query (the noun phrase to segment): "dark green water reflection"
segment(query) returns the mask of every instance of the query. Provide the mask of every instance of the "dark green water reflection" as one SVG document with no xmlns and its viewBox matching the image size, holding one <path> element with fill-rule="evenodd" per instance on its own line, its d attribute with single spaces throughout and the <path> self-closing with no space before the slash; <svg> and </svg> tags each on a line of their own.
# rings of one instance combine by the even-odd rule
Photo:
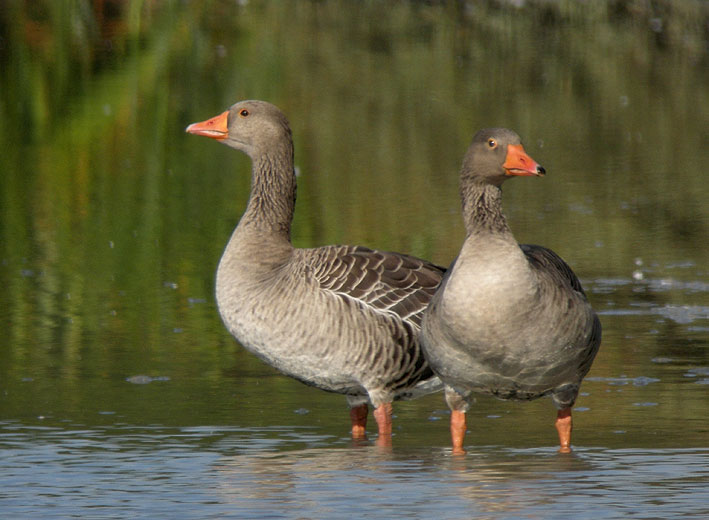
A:
<svg viewBox="0 0 709 520">
<path fill-rule="evenodd" d="M 45 427 L 68 429 L 225 426 L 268 429 L 265 437 L 295 436 L 305 426 L 339 446 L 349 434 L 344 400 L 287 380 L 242 350 L 223 329 L 213 302 L 213 272 L 248 197 L 250 163 L 243 155 L 183 132 L 187 124 L 213 116 L 241 98 L 273 101 L 289 115 L 295 139 L 300 189 L 292 237 L 299 247 L 348 242 L 405 252 L 446 264 L 457 254 L 462 235 L 456 172 L 472 134 L 481 126 L 509 126 L 521 133 L 528 152 L 549 172 L 545 179 L 518 179 L 504 186 L 506 211 L 518 240 L 550 246 L 575 267 L 604 323 L 604 343 L 579 400 L 574 443 L 579 446 L 647 449 L 706 447 L 709 440 L 707 397 L 709 376 L 709 190 L 709 54 L 707 45 L 708 3 L 691 0 L 666 2 L 316 2 L 7 2 L 0 6 L 0 420 L 6 428 Z M 470 445 L 528 448 L 553 446 L 552 407 L 548 400 L 522 405 L 481 398 L 471 413 Z M 439 395 L 397 406 L 395 450 L 448 446 L 446 409 Z"/>
</svg>

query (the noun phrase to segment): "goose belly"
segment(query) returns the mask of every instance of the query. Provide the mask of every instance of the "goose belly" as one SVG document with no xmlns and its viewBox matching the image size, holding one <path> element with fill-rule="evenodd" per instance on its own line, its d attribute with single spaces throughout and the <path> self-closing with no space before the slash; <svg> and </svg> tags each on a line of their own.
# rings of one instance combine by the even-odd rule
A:
<svg viewBox="0 0 709 520">
<path fill-rule="evenodd" d="M 398 378 L 407 367 L 402 366 L 402 356 L 392 338 L 389 324 L 380 322 L 360 310 L 355 311 L 340 298 L 314 292 L 305 297 L 302 293 L 297 296 L 278 290 L 273 294 L 247 292 L 239 294 L 235 291 L 218 291 L 217 300 L 223 321 L 230 332 L 245 348 L 278 370 L 309 385 L 329 391 L 351 395 L 367 395 L 369 389 L 386 387 L 389 382 Z"/>
<path fill-rule="evenodd" d="M 482 340 L 461 343 L 453 341 L 454 347 L 448 351 L 434 368 L 436 372 L 448 385 L 460 390 L 488 393 L 506 399 L 532 399 L 544 395 L 565 384 L 576 384 L 580 382 L 579 367 L 585 357 L 573 344 L 563 345 L 541 340 L 537 342 L 493 340 L 488 343 L 483 336 Z"/>
<path fill-rule="evenodd" d="M 439 308 L 438 343 L 446 346 L 437 348 L 436 356 L 429 359 L 434 369 L 444 382 L 460 390 L 489 393 L 505 399 L 532 399 L 548 393 L 563 384 L 580 382 L 579 367 L 586 355 L 587 346 L 583 332 L 579 333 L 577 313 L 559 313 L 541 303 L 533 287 L 525 288 L 524 284 L 517 281 L 512 284 L 498 281 L 494 284 L 480 283 L 474 290 L 466 289 L 464 294 L 456 294 L 456 286 L 446 287 L 446 295 Z"/>
</svg>

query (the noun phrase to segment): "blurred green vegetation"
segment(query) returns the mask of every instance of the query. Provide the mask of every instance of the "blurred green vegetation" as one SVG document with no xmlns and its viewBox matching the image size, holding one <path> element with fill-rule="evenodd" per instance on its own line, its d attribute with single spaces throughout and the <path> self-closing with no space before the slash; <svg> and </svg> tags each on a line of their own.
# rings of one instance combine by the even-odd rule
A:
<svg viewBox="0 0 709 520">
<path fill-rule="evenodd" d="M 240 349 L 222 328 L 212 298 L 214 268 L 248 196 L 250 163 L 245 157 L 215 143 L 183 134 L 185 125 L 218 114 L 238 99 L 261 98 L 279 105 L 292 121 L 300 178 L 293 238 L 298 247 L 349 242 L 410 253 L 447 265 L 463 241 L 457 186 L 457 168 L 473 132 L 484 126 L 509 126 L 521 133 L 528 152 L 550 172 L 545 179 L 515 180 L 505 185 L 506 210 L 519 241 L 548 245 L 568 260 L 591 289 L 602 279 L 629 279 L 636 268 L 655 276 L 707 284 L 709 213 L 706 167 L 709 159 L 709 3 L 697 0 L 408 2 L 400 1 L 93 1 L 51 2 L 47 0 L 0 4 L 0 324 L 0 390 L 8 391 L 24 377 L 45 381 L 26 394 L 12 391 L 0 401 L 0 415 L 38 414 L 46 400 L 61 409 L 60 394 L 77 400 L 77 410 L 89 405 L 100 386 L 86 379 L 121 379 L 140 373 L 194 379 L 194 386 L 164 385 L 178 416 L 189 414 L 200 385 L 246 374 L 272 374 L 270 370 Z M 649 314 L 638 327 L 643 348 L 622 349 L 627 321 L 607 318 L 604 344 L 593 373 L 612 374 L 675 347 L 686 338 L 706 356 L 706 335 Z M 665 304 L 706 305 L 706 290 L 669 289 L 659 294 L 628 283 L 609 293 L 590 291 L 600 309 Z M 294 383 L 276 376 L 259 395 L 271 397 Z M 643 327 L 661 328 L 661 334 L 643 336 Z"/>
</svg>

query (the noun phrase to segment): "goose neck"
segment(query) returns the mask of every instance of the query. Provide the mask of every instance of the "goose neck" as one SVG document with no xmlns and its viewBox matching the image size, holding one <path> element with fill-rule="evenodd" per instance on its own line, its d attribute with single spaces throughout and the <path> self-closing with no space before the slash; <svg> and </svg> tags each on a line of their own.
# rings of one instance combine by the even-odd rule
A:
<svg viewBox="0 0 709 520">
<path fill-rule="evenodd" d="M 461 185 L 461 195 L 465 227 L 468 235 L 486 233 L 503 235 L 512 234 L 502 210 L 501 191 L 500 186 L 479 182 L 468 182 Z"/>
<path fill-rule="evenodd" d="M 247 207 L 238 227 L 252 229 L 267 236 L 275 236 L 290 241 L 290 231 L 295 207 L 296 185 L 293 163 L 292 148 L 290 153 L 265 155 L 253 160 L 251 190 Z"/>
</svg>

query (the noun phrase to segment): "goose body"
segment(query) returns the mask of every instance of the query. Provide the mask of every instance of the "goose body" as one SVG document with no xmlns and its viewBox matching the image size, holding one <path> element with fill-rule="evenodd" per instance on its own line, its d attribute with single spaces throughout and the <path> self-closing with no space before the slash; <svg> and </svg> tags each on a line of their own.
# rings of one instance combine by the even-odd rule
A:
<svg viewBox="0 0 709 520">
<path fill-rule="evenodd" d="M 305 249 L 293 248 L 290 239 L 290 227 L 294 211 L 296 186 L 291 132 L 286 118 L 277 107 L 262 101 L 241 101 L 219 116 L 188 126 L 187 132 L 213 138 L 249 155 L 252 161 L 252 181 L 249 202 L 222 255 L 216 275 L 216 301 L 223 321 L 230 332 L 245 348 L 285 374 L 315 387 L 345 395 L 351 408 L 353 437 L 364 436 L 368 403 L 374 405 L 380 440 L 385 443 L 391 432 L 391 404 L 393 400 L 411 398 L 440 389 L 442 385 L 423 357 L 418 337 L 423 312 L 441 280 L 444 269 L 409 255 L 374 250 L 359 246 L 328 246 Z"/>
<path fill-rule="evenodd" d="M 466 231 L 466 237 L 460 252 L 431 302 L 423 320 L 421 339 L 429 363 L 445 384 L 447 402 L 452 411 L 451 430 L 454 451 L 461 451 L 465 427 L 464 415 L 473 393 L 487 393 L 503 399 L 531 400 L 549 394 L 558 410 L 557 417 L 561 451 L 570 451 L 571 413 L 582 380 L 590 368 L 600 344 L 601 328 L 598 318 L 588 302 L 578 279 L 568 265 L 552 251 L 542 246 L 517 244 L 502 212 L 500 186 L 508 177 L 516 175 L 544 175 L 544 170 L 524 152 L 516 133 L 505 129 L 487 129 L 477 133 L 464 161 L 461 173 L 461 193 Z"/>
<path fill-rule="evenodd" d="M 352 403 L 369 401 L 376 407 L 393 400 L 411 398 L 441 387 L 419 351 L 417 336 L 423 307 L 439 282 L 439 273 L 420 260 L 402 255 L 380 252 L 357 246 L 331 246 L 309 249 L 293 249 L 276 264 L 256 267 L 249 258 L 241 259 L 233 248 L 243 248 L 243 241 L 231 239 L 218 267 L 216 289 L 217 304 L 222 318 L 229 331 L 244 347 L 281 372 L 312 386 L 346 395 Z M 394 294 L 394 285 L 403 282 L 398 295 Z M 403 279 L 393 279 L 398 273 Z"/>
</svg>

